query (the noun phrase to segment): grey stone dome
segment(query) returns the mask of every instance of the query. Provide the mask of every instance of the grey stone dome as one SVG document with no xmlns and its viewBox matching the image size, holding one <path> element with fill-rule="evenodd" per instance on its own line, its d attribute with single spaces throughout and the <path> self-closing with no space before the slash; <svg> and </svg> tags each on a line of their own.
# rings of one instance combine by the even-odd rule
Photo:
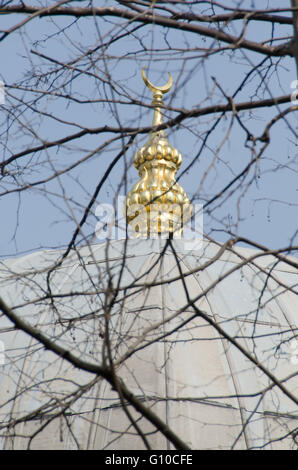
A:
<svg viewBox="0 0 298 470">
<path fill-rule="evenodd" d="M 47 298 L 47 272 L 62 253 L 55 251 L 42 251 L 16 259 L 7 260 L 0 263 L 0 295 L 19 317 L 35 327 L 51 340 L 79 358 L 94 364 L 112 361 L 117 374 L 134 395 L 192 449 L 289 449 L 297 447 L 296 431 L 298 420 L 297 405 L 298 385 L 296 353 L 290 346 L 297 335 L 298 313 L 296 260 L 292 258 L 289 263 L 279 261 L 273 256 L 249 249 L 239 248 L 222 250 L 222 245 L 205 241 L 201 249 L 194 251 L 186 250 L 183 240 L 175 240 L 165 249 L 167 240 L 122 240 L 84 247 L 72 252 L 50 276 L 52 299 Z M 5 359 L 0 367 L 0 447 L 4 449 L 77 449 L 144 449 L 144 443 L 124 411 L 125 405 L 154 449 L 174 449 L 173 444 L 151 423 L 134 410 L 126 400 L 122 401 L 107 381 L 73 366 L 22 331 L 15 329 L 11 321 L 0 315 L 0 339 L 5 347 Z M 110 309 L 106 306 L 116 290 L 118 296 Z M 105 348 L 107 324 L 109 333 L 110 353 Z M 277 380 L 274 384 L 267 371 Z"/>
</svg>

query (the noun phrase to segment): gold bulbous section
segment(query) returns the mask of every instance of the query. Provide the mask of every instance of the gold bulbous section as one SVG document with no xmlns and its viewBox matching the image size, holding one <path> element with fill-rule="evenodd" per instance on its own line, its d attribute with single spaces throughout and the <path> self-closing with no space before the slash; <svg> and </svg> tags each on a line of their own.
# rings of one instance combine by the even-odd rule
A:
<svg viewBox="0 0 298 470">
<path fill-rule="evenodd" d="M 193 207 L 183 188 L 176 182 L 175 175 L 182 162 L 182 157 L 178 150 L 171 145 L 166 138 L 163 131 L 152 132 L 145 145 L 134 154 L 134 166 L 139 172 L 140 179 L 128 194 L 126 200 L 126 221 L 131 225 L 136 236 L 147 236 L 152 234 L 173 233 L 181 234 L 185 223 L 189 220 L 192 214 Z M 172 79 L 171 75 L 168 83 L 161 87 L 153 85 L 148 79 L 143 68 L 142 74 L 145 84 L 153 93 L 154 116 L 152 126 L 162 124 L 161 106 L 163 106 L 162 95 L 169 91 L 172 85 Z"/>
</svg>

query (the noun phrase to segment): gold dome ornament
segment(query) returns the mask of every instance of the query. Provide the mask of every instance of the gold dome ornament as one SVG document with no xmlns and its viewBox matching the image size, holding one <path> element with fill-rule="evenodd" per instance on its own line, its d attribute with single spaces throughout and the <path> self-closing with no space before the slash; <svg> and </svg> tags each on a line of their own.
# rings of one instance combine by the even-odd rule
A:
<svg viewBox="0 0 298 470">
<path fill-rule="evenodd" d="M 178 237 L 182 234 L 183 226 L 191 218 L 193 207 L 183 188 L 175 181 L 175 175 L 181 164 L 182 160 L 181 154 L 168 141 L 163 130 L 151 132 L 148 140 L 143 147 L 134 154 L 134 166 L 139 172 L 140 179 L 128 194 L 126 200 L 126 218 L 134 237 L 154 237 L 162 234 L 166 237 Z M 148 80 L 143 67 L 142 76 L 145 84 L 153 93 L 153 99 L 154 113 L 152 126 L 162 125 L 162 116 L 161 109 L 163 105 L 162 96 L 172 88 L 172 77 L 169 72 L 169 82 L 163 86 L 155 86 Z"/>
</svg>

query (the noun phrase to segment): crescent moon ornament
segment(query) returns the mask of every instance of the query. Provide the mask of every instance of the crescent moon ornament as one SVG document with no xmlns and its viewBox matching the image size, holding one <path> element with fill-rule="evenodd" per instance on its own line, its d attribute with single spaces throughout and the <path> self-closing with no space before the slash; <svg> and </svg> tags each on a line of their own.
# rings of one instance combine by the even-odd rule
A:
<svg viewBox="0 0 298 470">
<path fill-rule="evenodd" d="M 160 94 L 160 93 L 164 94 L 168 92 L 171 89 L 173 82 L 172 76 L 170 72 L 169 73 L 169 80 L 166 85 L 162 86 L 157 86 L 152 84 L 147 77 L 145 73 L 145 66 L 142 70 L 142 77 L 145 84 L 154 94 L 156 93 Z"/>
</svg>

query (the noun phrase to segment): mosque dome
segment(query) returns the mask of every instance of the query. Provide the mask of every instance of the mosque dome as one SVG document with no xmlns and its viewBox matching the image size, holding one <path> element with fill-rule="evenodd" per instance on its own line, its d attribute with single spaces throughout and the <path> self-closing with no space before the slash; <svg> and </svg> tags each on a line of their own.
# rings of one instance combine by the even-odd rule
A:
<svg viewBox="0 0 298 470">
<path fill-rule="evenodd" d="M 60 265 L 61 251 L 41 251 L 19 258 L 2 261 L 0 265 L 0 296 L 22 323 L 15 326 L 4 314 L 0 318 L 0 339 L 5 347 L 0 368 L 0 445 L 2 449 L 71 449 L 136 450 L 145 448 L 143 434 L 153 449 L 170 449 L 179 448 L 179 440 L 192 449 L 292 449 L 297 447 L 297 351 L 289 347 L 297 334 L 297 259 L 287 258 L 278 262 L 275 256 L 260 251 L 220 244 L 204 240 L 200 249 L 186 250 L 184 240 L 158 240 L 121 240 L 86 246 L 72 251 Z M 111 364 L 120 386 L 131 394 L 121 395 L 111 384 L 111 377 L 94 373 L 98 365 L 111 372 Z M 41 336 L 56 346 L 60 356 L 53 352 L 48 344 L 40 343 Z M 35 338 L 21 330 L 23 323 L 33 329 Z M 131 396 L 147 411 L 146 415 L 135 408 Z M 141 431 L 141 436 L 128 418 L 127 409 Z M 48 271 L 55 266 L 50 277 L 51 295 L 48 290 Z M 78 368 L 69 362 L 70 357 L 77 358 Z M 164 426 L 158 429 L 156 416 Z M 91 370 L 86 370 L 85 364 L 91 364 Z M 177 439 L 166 433 L 169 429 Z"/>
</svg>

